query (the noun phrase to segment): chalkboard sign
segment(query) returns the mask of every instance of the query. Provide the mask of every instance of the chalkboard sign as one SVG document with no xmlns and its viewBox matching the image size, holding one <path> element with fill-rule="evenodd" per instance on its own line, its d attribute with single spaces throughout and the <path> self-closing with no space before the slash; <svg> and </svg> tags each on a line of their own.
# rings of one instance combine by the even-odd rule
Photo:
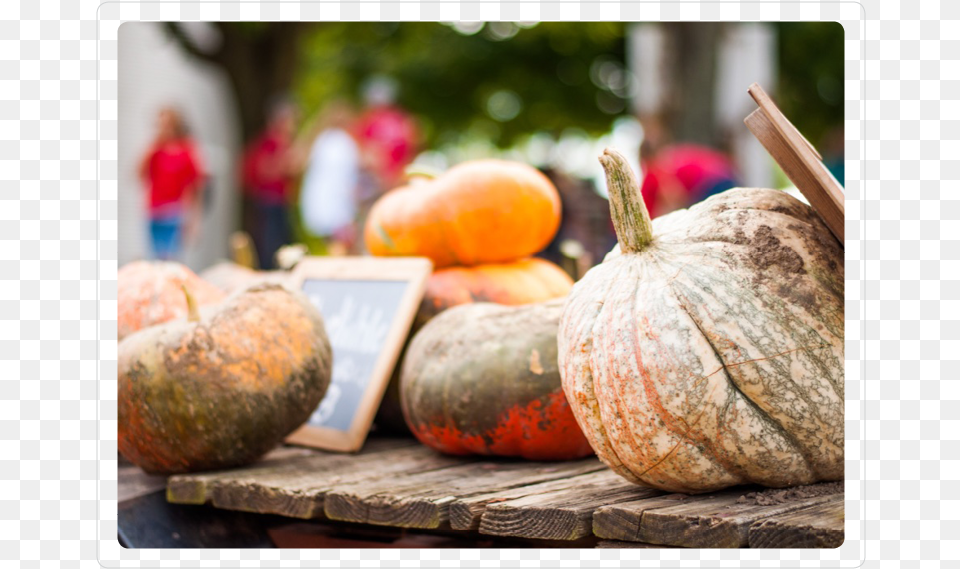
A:
<svg viewBox="0 0 960 569">
<path fill-rule="evenodd" d="M 423 295 L 426 281 L 432 270 L 432 263 L 426 258 L 315 257 L 308 257 L 300 262 L 293 271 L 291 284 L 302 290 L 320 311 L 333 349 L 333 370 L 331 383 L 324 398 L 307 423 L 288 437 L 286 442 L 339 451 L 356 451 L 362 447 Z"/>
</svg>

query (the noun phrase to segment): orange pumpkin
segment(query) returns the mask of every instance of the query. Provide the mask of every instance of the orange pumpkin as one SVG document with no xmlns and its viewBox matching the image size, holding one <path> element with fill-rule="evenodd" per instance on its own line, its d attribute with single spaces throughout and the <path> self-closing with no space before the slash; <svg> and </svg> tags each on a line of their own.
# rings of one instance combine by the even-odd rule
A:
<svg viewBox="0 0 960 569">
<path fill-rule="evenodd" d="M 188 287 L 199 306 L 220 303 L 227 295 L 217 287 L 203 280 L 187 267 L 176 262 L 146 261 L 136 261 L 127 264 L 120 268 L 117 273 L 118 331 L 118 341 L 137 330 L 186 316 L 188 309 L 182 286 Z"/>
<path fill-rule="evenodd" d="M 472 267 L 451 267 L 435 271 L 428 280 L 416 323 L 418 328 L 442 311 L 457 305 L 479 302 L 489 302 L 505 305 L 518 305 L 539 302 L 565 296 L 573 286 L 573 281 L 561 268 L 550 262 L 539 258 L 528 258 L 503 264 L 489 264 Z"/>
<path fill-rule="evenodd" d="M 133 333 L 118 344 L 118 449 L 126 458 L 149 473 L 168 474 L 227 468 L 251 463 L 275 446 L 288 434 L 305 422 L 321 401 L 331 380 L 332 353 L 321 315 L 303 293 L 274 284 L 258 284 L 237 293 L 216 306 L 205 308 L 201 314 L 194 305 L 189 308 L 189 318 L 172 321 Z"/>
<path fill-rule="evenodd" d="M 501 263 L 528 256 L 543 249 L 555 235 L 560 223 L 560 199 L 556 189 L 547 177 L 534 168 L 521 163 L 498 160 L 479 160 L 460 164 L 432 180 L 416 179 L 407 186 L 393 190 L 378 200 L 370 211 L 365 228 L 365 243 L 374 256 L 427 256 L 439 268 L 455 265 L 470 266 L 487 263 Z"/>
</svg>

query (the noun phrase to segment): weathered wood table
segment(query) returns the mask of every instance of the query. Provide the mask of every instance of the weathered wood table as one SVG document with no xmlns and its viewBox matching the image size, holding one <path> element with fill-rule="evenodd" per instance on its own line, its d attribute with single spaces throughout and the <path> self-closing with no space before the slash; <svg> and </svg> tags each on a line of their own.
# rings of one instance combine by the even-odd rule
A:
<svg viewBox="0 0 960 569">
<path fill-rule="evenodd" d="M 837 547 L 843 542 L 844 502 L 842 482 L 826 483 L 783 490 L 743 487 L 710 494 L 690 496 L 642 488 L 624 481 L 594 458 L 554 463 L 499 459 L 461 458 L 440 455 L 410 439 L 373 439 L 360 454 L 345 455 L 291 447 L 278 448 L 255 465 L 227 471 L 173 476 L 167 480 L 167 501 L 178 504 L 209 504 L 216 508 L 308 519 L 321 519 L 406 528 L 462 532 L 465 537 L 497 536 L 546 540 L 561 544 L 592 539 L 598 547 Z"/>
</svg>

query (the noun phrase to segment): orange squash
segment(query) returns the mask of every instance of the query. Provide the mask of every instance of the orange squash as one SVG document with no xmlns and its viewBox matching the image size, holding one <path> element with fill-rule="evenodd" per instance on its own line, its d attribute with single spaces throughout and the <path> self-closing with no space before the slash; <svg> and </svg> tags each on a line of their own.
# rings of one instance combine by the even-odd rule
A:
<svg viewBox="0 0 960 569">
<path fill-rule="evenodd" d="M 203 280 L 187 267 L 179 263 L 159 261 L 135 261 L 125 265 L 118 270 L 117 277 L 118 327 L 118 341 L 137 330 L 186 316 L 188 307 L 182 289 L 183 285 L 188 287 L 199 306 L 218 303 L 226 297 L 225 293 L 217 287 Z"/>
<path fill-rule="evenodd" d="M 247 464 L 263 455 L 309 418 L 323 397 L 331 379 L 332 353 L 321 315 L 303 293 L 274 284 L 258 284 L 233 295 L 220 304 L 205 308 L 202 314 L 192 305 L 188 317 L 140 330 L 118 344 L 118 450 L 128 459 L 149 473 L 168 474 L 226 468 Z"/>
<path fill-rule="evenodd" d="M 539 302 L 565 296 L 573 285 L 573 281 L 561 268 L 550 262 L 539 258 L 526 258 L 512 263 L 479 265 L 474 267 L 451 267 L 435 271 L 428 280 L 423 300 L 417 316 L 417 329 L 441 312 L 454 306 L 478 302 L 490 302 L 503 305 L 518 305 Z"/>
<path fill-rule="evenodd" d="M 561 210 L 558 192 L 549 179 L 533 167 L 521 163 L 498 160 L 479 160 L 459 164 L 432 180 L 416 179 L 407 186 L 396 189 L 381 197 L 371 209 L 365 227 L 365 243 L 374 256 L 426 256 L 432 260 L 436 268 L 508 262 L 538 252 L 548 244 L 559 228 Z"/>
</svg>

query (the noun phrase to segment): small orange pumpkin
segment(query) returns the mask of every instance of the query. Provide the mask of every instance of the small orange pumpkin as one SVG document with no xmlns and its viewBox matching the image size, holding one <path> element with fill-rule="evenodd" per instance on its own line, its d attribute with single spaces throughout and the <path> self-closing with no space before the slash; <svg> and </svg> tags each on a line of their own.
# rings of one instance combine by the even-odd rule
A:
<svg viewBox="0 0 960 569">
<path fill-rule="evenodd" d="M 199 306 L 218 303 L 226 297 L 225 293 L 217 287 L 203 280 L 187 267 L 179 263 L 162 261 L 136 261 L 127 264 L 120 268 L 117 273 L 118 331 L 118 341 L 137 330 L 186 316 L 188 309 L 182 287 L 187 286 Z"/>
<path fill-rule="evenodd" d="M 543 249 L 556 234 L 560 223 L 560 198 L 556 189 L 547 177 L 533 167 L 521 163 L 498 160 L 479 160 L 459 164 L 432 180 L 416 179 L 407 186 L 395 189 L 379 199 L 371 209 L 365 226 L 365 243 L 374 256 L 427 256 L 439 268 L 455 265 L 470 266 L 486 263 L 501 263 L 528 256 Z"/>
<path fill-rule="evenodd" d="M 519 305 L 544 301 L 564 296 L 568 294 L 574 282 L 561 268 L 550 262 L 539 258 L 526 258 L 512 263 L 479 265 L 474 267 L 451 267 L 435 271 L 429 278 L 416 322 L 419 327 L 441 312 L 454 306 L 478 302 L 490 302 L 503 305 Z"/>
</svg>

